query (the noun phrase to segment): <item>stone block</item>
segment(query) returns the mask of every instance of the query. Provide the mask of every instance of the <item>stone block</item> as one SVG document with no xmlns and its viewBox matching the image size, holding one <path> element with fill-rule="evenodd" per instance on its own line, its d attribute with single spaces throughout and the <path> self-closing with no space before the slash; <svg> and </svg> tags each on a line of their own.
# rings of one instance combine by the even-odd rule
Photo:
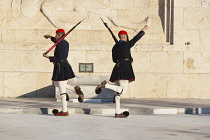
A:
<svg viewBox="0 0 210 140">
<path fill-rule="evenodd" d="M 30 71 L 35 72 L 33 71 L 40 72 L 52 72 L 53 70 L 53 63 L 50 62 L 49 59 L 43 57 L 42 54 L 45 52 L 41 51 L 21 51 L 21 71 Z"/>
<path fill-rule="evenodd" d="M 167 90 L 167 75 L 165 74 L 147 74 L 137 73 L 135 74 L 136 78 L 136 81 L 134 82 L 135 86 L 135 98 L 166 98 Z"/>
<path fill-rule="evenodd" d="M 168 52 L 173 51 L 177 51 L 175 50 L 173 45 L 163 44 L 162 45 L 160 44 L 158 45 L 143 45 L 143 46 L 142 50 L 141 47 L 138 47 L 137 50 L 141 50 L 144 51 L 144 50 L 155 52 L 153 51 L 157 52 L 161 52 L 170 51 Z M 140 44 L 139 46 L 141 46 Z"/>
<path fill-rule="evenodd" d="M 101 99 L 85 99 L 84 98 L 83 103 L 101 103 L 102 102 Z M 79 103 L 78 99 L 73 99 L 73 103 Z"/>
<path fill-rule="evenodd" d="M 163 114 L 177 114 L 177 110 L 175 107 L 174 109 L 172 108 L 170 109 L 154 109 L 154 114 L 160 114 L 158 115 Z"/>
<path fill-rule="evenodd" d="M 209 79 L 209 74 L 170 74 L 172 75 L 168 75 L 168 82 L 167 86 L 168 86 L 167 94 L 167 98 L 181 98 L 185 99 L 187 98 L 204 99 L 208 99 L 209 97 L 209 89 L 208 87 L 209 83 L 203 81 L 208 81 Z"/>
<path fill-rule="evenodd" d="M 83 109 L 76 108 L 75 110 L 75 114 L 102 114 L 102 109 L 92 108 L 81 108 Z"/>
<path fill-rule="evenodd" d="M 100 42 L 88 42 L 84 43 L 76 42 L 72 42 L 68 43 L 70 44 L 70 54 L 72 50 L 73 51 L 101 51 L 102 49 L 102 43 Z"/>
<path fill-rule="evenodd" d="M 90 0 L 89 4 L 91 5 L 87 8 L 90 9 L 107 9 L 111 8 L 113 2 L 108 0 Z M 87 5 L 83 6 L 86 7 L 86 6 Z"/>
<path fill-rule="evenodd" d="M 53 15 L 49 13 L 48 12 L 48 16 L 53 23 L 56 27 L 57 28 L 65 28 L 67 32 L 67 30 L 69 30 L 74 26 L 80 21 L 84 19 L 85 17 L 86 19 L 87 13 L 86 9 L 66 8 L 69 10 L 62 10 L 63 8 L 62 6 L 62 9 L 58 11 L 53 11 Z M 76 27 L 76 31 L 78 29 L 86 29 L 86 24 L 87 26 L 86 22 L 88 22 L 84 20 L 81 24 Z M 60 16 L 61 15 L 63 16 Z"/>
<path fill-rule="evenodd" d="M 107 36 L 109 36 L 110 35 L 106 32 L 108 31 L 98 30 L 94 30 L 96 31 L 90 30 L 75 30 L 72 34 L 72 35 L 67 37 L 67 40 L 69 37 L 69 42 L 108 42 L 113 40 Z"/>
<path fill-rule="evenodd" d="M 119 0 L 121 1 L 117 0 L 114 0 L 113 5 L 114 5 L 113 8 L 116 9 L 131 9 L 129 8 L 134 7 L 135 3 L 135 1 L 133 0 Z"/>
<path fill-rule="evenodd" d="M 3 72 L 0 72 L 0 97 L 4 97 L 4 91 L 3 88 L 4 90 L 3 81 L 4 76 L 3 78 Z"/>
<path fill-rule="evenodd" d="M 184 72 L 187 73 L 210 73 L 210 53 L 208 52 L 185 52 L 184 55 Z"/>
<path fill-rule="evenodd" d="M 2 34 L 2 41 L 7 42 L 12 41 L 10 40 L 15 40 L 17 42 L 34 42 L 38 40 L 33 40 L 39 37 L 38 36 L 38 31 L 35 29 L 28 30 L 24 29 L 3 29 L 3 32 L 6 32 L 6 34 Z"/>
<path fill-rule="evenodd" d="M 0 108 L 1 115 L 2 114 L 22 114 L 23 109 L 19 108 Z"/>
<path fill-rule="evenodd" d="M 9 42 L 1 42 L 0 45 L 0 50 L 37 50 L 38 48 L 38 44 L 34 43 L 23 43 Z"/>
<path fill-rule="evenodd" d="M 137 72 L 140 73 L 138 72 L 143 72 L 147 73 L 150 72 L 150 68 L 151 62 L 150 52 L 132 52 L 132 56 L 134 60 L 132 65 L 135 73 Z"/>
<path fill-rule="evenodd" d="M 209 47 L 210 42 L 210 38 L 209 40 L 210 34 L 210 30 L 200 30 L 200 35 L 199 35 L 201 39 L 200 41 L 200 45 L 199 46 L 201 51 L 210 51 L 210 45 Z"/>
<path fill-rule="evenodd" d="M 185 114 L 185 108 L 177 108 L 177 114 Z"/>
<path fill-rule="evenodd" d="M 114 40 L 111 42 L 107 42 L 101 43 L 102 52 L 103 51 L 107 51 L 111 52 L 113 47 L 115 44 Z"/>
<path fill-rule="evenodd" d="M 184 14 L 184 8 L 174 8 L 174 29 L 184 29 L 184 16 L 185 12 Z"/>
<path fill-rule="evenodd" d="M 143 52 L 151 50 L 149 49 L 150 47 L 150 45 L 142 44 L 138 44 L 134 46 L 135 50 L 138 52 Z"/>
<path fill-rule="evenodd" d="M 55 89 L 53 84 L 52 86 L 52 79 L 51 81 L 52 75 L 52 73 L 42 73 L 38 72 L 40 73 L 36 73 L 36 89 L 37 87 L 36 92 L 37 96 L 35 97 L 41 98 L 39 97 L 44 98 L 54 98 L 55 96 Z"/>
<path fill-rule="evenodd" d="M 34 95 L 36 90 L 36 73 L 20 72 L 5 72 L 4 75 L 4 93 L 4 97 L 31 97 L 31 95 Z"/>
<path fill-rule="evenodd" d="M 110 51 L 103 52 L 101 51 L 88 51 L 87 54 L 86 59 L 87 57 L 87 62 L 90 63 L 94 63 L 94 72 L 107 72 L 111 73 L 114 66 L 114 63 L 112 61 L 112 57 L 111 57 L 112 55 Z"/>
<path fill-rule="evenodd" d="M 153 111 L 155 109 L 149 108 L 144 108 L 140 107 L 142 108 L 138 107 L 140 108 L 131 108 L 129 109 L 129 113 L 133 115 L 153 115 L 154 114 Z"/>
<path fill-rule="evenodd" d="M 114 21 L 116 20 L 116 23 L 118 26 L 119 30 L 121 29 L 119 28 L 124 28 L 124 30 L 126 30 L 130 29 L 136 32 L 138 32 L 146 25 L 145 18 L 148 17 L 149 17 L 151 22 L 150 21 L 149 30 L 146 32 L 153 33 L 163 33 L 163 31 L 160 19 L 159 19 L 158 15 L 148 15 L 147 11 L 145 11 L 145 8 L 138 8 L 138 10 L 133 9 L 125 10 L 118 10 L 118 20 L 117 20 L 114 17 L 113 20 Z M 135 19 L 133 15 L 137 15 L 139 16 L 135 16 Z M 128 22 L 125 22 L 126 21 Z"/>
<path fill-rule="evenodd" d="M 189 98 L 197 98 L 195 97 L 200 95 L 198 94 L 204 94 L 202 93 L 198 93 L 197 88 L 199 79 L 199 75 L 197 74 L 170 74 L 172 75 L 168 75 L 167 92 L 167 98 L 184 98 L 182 99 Z"/>
<path fill-rule="evenodd" d="M 163 19 L 162 20 L 159 18 L 164 18 L 165 17 L 160 17 L 157 15 L 150 15 L 149 17 L 150 23 L 148 24 L 149 28 L 146 32 L 147 35 L 147 33 L 154 34 L 164 34 L 164 29 L 163 31 L 164 27 Z M 139 27 L 139 32 L 143 27 L 147 24 L 143 24 L 143 25 L 140 29 Z M 158 13 L 157 11 L 156 13 Z"/>
<path fill-rule="evenodd" d="M 22 28 L 20 27 L 25 27 L 32 28 L 32 30 L 40 28 L 46 29 L 47 28 L 51 28 L 51 29 L 55 28 L 55 26 L 49 22 L 49 21 L 45 16 L 40 13 L 38 13 L 36 17 L 30 18 L 31 19 L 20 17 L 23 16 L 18 13 L 13 12 L 16 14 L 10 14 L 10 13 L 6 16 L 9 17 L 13 17 L 13 16 L 16 18 L 8 18 L 3 22 L 4 26 L 9 27 L 15 29 Z M 11 11 L 10 9 L 9 11 Z M 19 10 L 18 12 L 20 12 Z"/>
<path fill-rule="evenodd" d="M 134 1 L 134 5 L 132 5 L 136 8 L 142 7 L 145 8 L 147 7 L 148 9 L 151 3 L 151 0 L 146 0 L 148 1 L 142 0 L 132 0 Z"/>
<path fill-rule="evenodd" d="M 202 8 L 200 8 L 196 11 L 199 12 L 199 16 L 197 18 L 199 19 L 197 19 L 199 23 L 199 29 L 202 29 L 200 30 L 204 29 L 208 29 L 209 31 L 210 27 L 209 22 L 210 21 L 210 17 L 208 13 L 210 12 L 210 7 L 209 9 L 210 5 L 210 1 L 209 0 L 208 7 L 204 8 L 200 9 Z"/>
<path fill-rule="evenodd" d="M 68 56 L 68 60 L 74 72 L 79 72 L 79 63 L 92 63 L 91 61 L 87 61 L 87 52 L 85 51 L 70 51 Z"/>
<path fill-rule="evenodd" d="M 210 108 L 201 108 L 201 114 L 210 114 Z"/>
<path fill-rule="evenodd" d="M 20 63 L 21 59 L 20 61 L 20 51 L 12 50 L 0 50 L 0 65 L 1 63 L 0 71 L 20 71 L 21 66 Z"/>
<path fill-rule="evenodd" d="M 0 41 L 2 41 L 2 31 L 0 29 Z M 1 28 L 1 24 L 0 26 Z"/>
<path fill-rule="evenodd" d="M 53 42 L 52 42 L 50 38 L 46 39 L 45 37 L 44 39 L 44 35 L 49 35 L 54 36 L 57 34 L 55 33 L 57 29 L 53 28 L 54 29 L 47 28 L 49 29 L 41 29 L 37 30 L 38 37 L 36 38 L 40 41 L 35 43 L 40 44 L 47 44 L 47 43 L 51 44 L 51 46 L 55 43 Z M 64 28 L 65 31 L 68 29 Z"/>
<path fill-rule="evenodd" d="M 102 114 L 108 114 L 106 115 L 111 114 L 112 114 L 112 115 L 116 113 L 115 110 L 116 109 L 100 109 L 102 110 Z M 120 111 L 122 112 L 127 111 L 129 110 L 125 108 L 121 108 Z"/>
<path fill-rule="evenodd" d="M 203 48 L 200 48 L 200 41 L 199 30 L 175 30 L 174 33 L 174 45 L 177 49 L 177 51 L 179 47 L 179 50 L 186 51 L 199 51 Z M 185 43 L 189 42 L 190 44 L 188 45 Z"/>
<path fill-rule="evenodd" d="M 72 79 L 69 79 L 68 82 L 70 85 L 79 85 L 77 84 L 86 85 L 91 85 L 89 86 L 95 85 L 93 86 L 100 84 L 103 80 L 107 80 L 107 81 L 109 80 L 109 76 L 107 75 L 105 75 L 101 76 L 103 75 L 99 75 L 89 76 L 91 75 L 86 76 L 82 75 L 78 75 L 78 76 Z"/>
<path fill-rule="evenodd" d="M 184 7 L 200 7 L 201 5 L 201 1 L 199 0 L 174 0 L 174 6 L 175 8 Z"/>
<path fill-rule="evenodd" d="M 89 13 L 88 16 L 89 14 L 88 21 L 87 19 L 89 25 L 88 28 L 88 29 L 95 30 L 106 30 L 108 35 L 108 31 L 101 20 L 100 17 L 105 21 L 103 22 L 106 22 L 109 27 L 109 28 L 113 29 L 117 27 L 112 23 L 111 22 L 108 18 L 113 19 L 116 24 L 117 20 L 117 10 L 105 9 L 89 9 Z"/>
<path fill-rule="evenodd" d="M 182 73 L 183 71 L 183 52 L 151 52 L 151 72 L 160 73 Z"/>
<path fill-rule="evenodd" d="M 48 43 L 43 43 L 45 42 L 37 44 L 37 49 L 38 51 L 42 51 L 43 53 L 50 49 L 54 44 L 55 43 L 50 43 L 48 39 Z M 54 48 L 52 51 L 47 54 L 51 56 L 54 54 Z M 70 47 L 71 49 L 71 45 L 70 43 Z"/>
<path fill-rule="evenodd" d="M 165 44 L 166 40 L 165 34 L 161 33 L 163 34 L 155 34 L 151 33 L 147 33 L 135 44 L 145 44 L 152 45 L 157 44 L 155 45 L 160 44 Z"/>
<path fill-rule="evenodd" d="M 190 30 L 195 29 L 199 29 L 200 27 L 200 23 L 202 15 L 203 16 L 200 8 L 185 8 L 184 10 L 184 14 L 183 16 L 184 20 L 183 24 L 184 22 L 184 29 L 192 29 Z"/>
<path fill-rule="evenodd" d="M 210 83 L 210 74 L 199 74 L 199 78 L 197 87 L 197 91 L 195 95 L 194 93 L 194 97 L 196 98 L 205 99 L 209 99 L 210 97 L 210 93 L 209 95 L 210 89 L 209 85 Z"/>
</svg>

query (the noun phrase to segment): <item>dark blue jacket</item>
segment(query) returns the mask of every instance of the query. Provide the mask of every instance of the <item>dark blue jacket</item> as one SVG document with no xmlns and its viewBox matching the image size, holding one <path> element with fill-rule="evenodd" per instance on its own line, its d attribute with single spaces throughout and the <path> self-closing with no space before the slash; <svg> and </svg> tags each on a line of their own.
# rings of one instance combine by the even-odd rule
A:
<svg viewBox="0 0 210 140">
<path fill-rule="evenodd" d="M 126 41 L 120 41 L 113 46 L 112 53 L 112 59 L 114 63 L 117 63 L 117 60 L 121 60 L 129 58 L 132 61 L 133 60 L 131 54 L 131 50 L 130 52 L 131 47 L 135 46 L 134 45 L 145 33 L 144 31 L 140 31 L 134 38 L 129 41 L 125 42 Z"/>
<path fill-rule="evenodd" d="M 69 43 L 65 40 L 63 39 L 62 41 L 57 44 L 54 52 L 54 56 L 50 57 L 50 62 L 52 62 L 54 63 L 54 67 L 52 79 L 54 81 L 62 81 L 70 79 L 75 77 L 74 73 L 68 61 L 67 60 L 69 49 Z M 57 38 L 53 37 L 51 39 L 52 42 L 56 43 L 56 39 Z"/>
</svg>

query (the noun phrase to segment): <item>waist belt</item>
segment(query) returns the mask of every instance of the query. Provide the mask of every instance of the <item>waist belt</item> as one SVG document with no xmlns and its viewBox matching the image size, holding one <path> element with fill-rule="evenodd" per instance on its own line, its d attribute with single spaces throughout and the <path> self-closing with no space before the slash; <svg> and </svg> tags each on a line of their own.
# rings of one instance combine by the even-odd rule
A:
<svg viewBox="0 0 210 140">
<path fill-rule="evenodd" d="M 61 60 L 61 62 L 69 62 L 66 60 Z"/>
<path fill-rule="evenodd" d="M 130 59 L 128 58 L 124 59 L 122 59 L 115 61 L 118 63 L 124 61 L 130 61 Z"/>
<path fill-rule="evenodd" d="M 58 62 L 55 62 L 55 64 L 59 64 L 63 62 L 69 62 L 66 60 L 62 60 Z"/>
</svg>

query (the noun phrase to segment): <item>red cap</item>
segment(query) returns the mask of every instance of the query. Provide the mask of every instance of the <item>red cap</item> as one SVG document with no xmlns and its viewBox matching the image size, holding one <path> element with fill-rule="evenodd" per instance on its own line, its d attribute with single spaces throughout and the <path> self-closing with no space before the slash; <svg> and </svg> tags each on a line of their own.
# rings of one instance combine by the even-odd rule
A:
<svg viewBox="0 0 210 140">
<path fill-rule="evenodd" d="M 60 33 L 61 32 L 65 33 L 66 32 L 62 29 L 58 29 L 57 28 L 56 33 Z"/>
<path fill-rule="evenodd" d="M 127 35 L 127 32 L 123 30 L 121 30 L 121 32 L 120 30 L 118 34 L 119 34 Z"/>
</svg>

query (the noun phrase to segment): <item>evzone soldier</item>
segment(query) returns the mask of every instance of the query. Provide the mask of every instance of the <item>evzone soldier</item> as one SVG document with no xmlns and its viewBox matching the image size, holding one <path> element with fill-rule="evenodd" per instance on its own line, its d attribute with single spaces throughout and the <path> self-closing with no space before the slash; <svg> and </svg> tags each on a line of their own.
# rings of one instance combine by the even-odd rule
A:
<svg viewBox="0 0 210 140">
<path fill-rule="evenodd" d="M 115 64 L 109 81 L 111 82 L 115 82 L 115 85 L 108 84 L 107 81 L 104 80 L 101 84 L 97 86 L 95 90 L 96 94 L 98 94 L 100 93 L 102 88 L 107 88 L 112 90 L 116 92 L 116 94 L 114 97 L 113 101 L 115 104 L 115 118 L 125 118 L 130 115 L 129 114 L 128 110 L 122 113 L 120 109 L 120 99 L 121 94 L 125 94 L 127 92 L 128 84 L 128 83 L 133 81 L 135 80 L 135 76 L 133 71 L 132 64 L 133 59 L 131 55 L 131 51 L 130 50 L 139 39 L 145 34 L 145 30 L 148 30 L 148 25 L 144 26 L 144 27 L 134 38 L 129 41 L 127 32 L 122 30 L 118 34 L 120 40 L 118 41 L 116 41 L 116 39 L 113 35 L 113 34 L 107 25 L 104 23 L 112 35 L 116 43 L 113 47 L 112 50 L 112 59 Z"/>
<path fill-rule="evenodd" d="M 74 87 L 69 85 L 68 83 L 68 79 L 71 79 L 75 77 L 75 75 L 71 67 L 71 66 L 67 60 L 69 49 L 69 43 L 64 39 L 58 43 L 55 48 L 54 55 L 55 56 L 49 56 L 44 53 L 43 52 L 43 56 L 47 58 L 52 62 L 54 63 L 54 68 L 52 78 L 53 81 L 55 86 L 59 88 L 59 90 L 61 98 L 62 105 L 62 109 L 60 112 L 56 109 L 53 110 L 53 114 L 56 116 L 68 116 L 69 114 L 67 108 L 67 102 L 69 99 L 69 97 L 67 93 L 66 92 L 66 88 L 67 88 L 75 92 L 79 96 L 78 99 L 79 102 L 83 102 L 84 96 L 79 86 Z M 56 29 L 56 36 L 54 37 L 50 35 L 45 35 L 43 36 L 47 39 L 50 38 L 52 42 L 56 43 L 65 33 L 66 32 L 62 29 L 58 29 L 57 31 Z"/>
</svg>

